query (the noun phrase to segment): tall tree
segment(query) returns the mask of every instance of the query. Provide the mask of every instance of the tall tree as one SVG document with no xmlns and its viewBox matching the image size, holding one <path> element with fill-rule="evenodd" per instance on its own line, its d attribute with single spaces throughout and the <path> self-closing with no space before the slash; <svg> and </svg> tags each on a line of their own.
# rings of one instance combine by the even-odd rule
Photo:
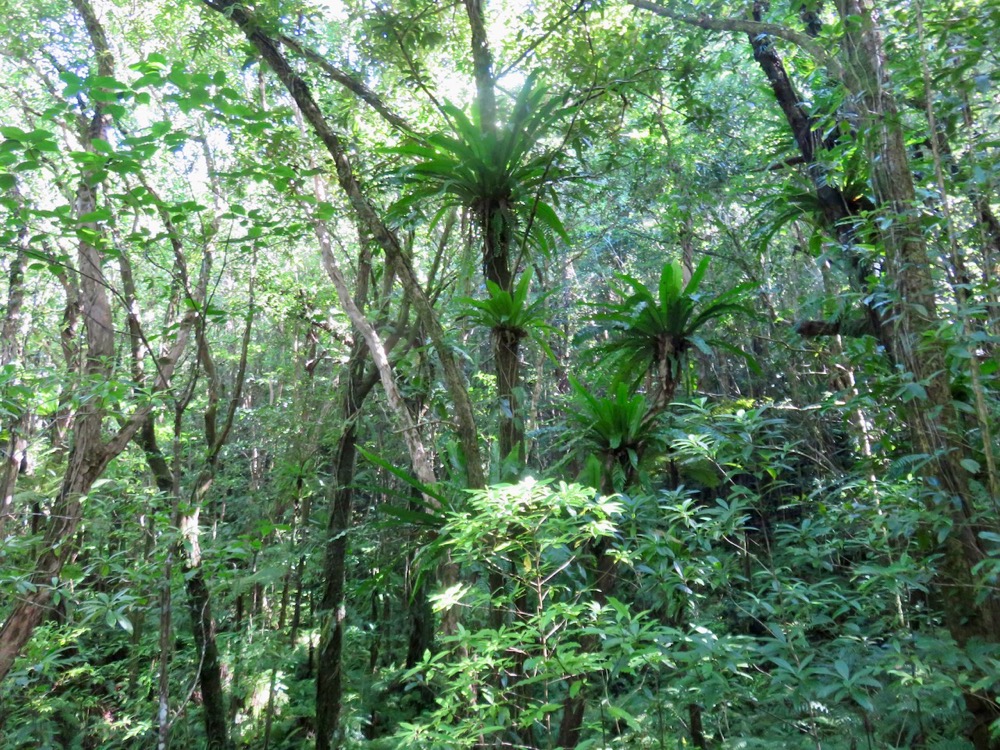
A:
<svg viewBox="0 0 1000 750">
<path fill-rule="evenodd" d="M 16 657 L 43 618 L 52 594 L 52 581 L 58 581 L 63 566 L 77 555 L 74 537 L 83 515 L 82 499 L 107 467 L 126 447 L 144 423 L 152 404 L 139 404 L 107 441 L 103 437 L 103 423 L 108 415 L 108 404 L 98 397 L 84 398 L 72 419 L 72 444 L 64 477 L 45 531 L 44 550 L 35 564 L 33 591 L 18 601 L 0 629 L 0 680 L 9 672 Z M 99 219 L 98 200 L 102 171 L 84 168 L 76 188 L 74 208 L 77 238 L 77 263 L 72 275 L 79 287 L 72 292 L 79 302 L 85 337 L 82 349 L 69 348 L 67 365 L 82 389 L 111 379 L 115 360 L 114 322 L 104 259 L 109 242 Z M 104 86 L 115 80 L 114 60 L 104 28 L 88 0 L 74 0 L 73 4 L 84 25 L 91 44 L 98 80 L 93 89 L 88 111 L 81 112 L 76 118 L 77 134 L 83 152 L 94 155 L 97 143 L 106 142 L 109 117 L 106 104 L 109 99 Z M 173 341 L 157 354 L 155 389 L 167 388 L 174 369 L 187 344 L 190 325 L 182 323 Z"/>
</svg>

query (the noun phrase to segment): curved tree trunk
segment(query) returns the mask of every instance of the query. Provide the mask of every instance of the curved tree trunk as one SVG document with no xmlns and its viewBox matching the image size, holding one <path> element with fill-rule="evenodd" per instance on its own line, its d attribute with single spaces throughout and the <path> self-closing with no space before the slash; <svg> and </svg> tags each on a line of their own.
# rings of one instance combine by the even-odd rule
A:
<svg viewBox="0 0 1000 750">
<path fill-rule="evenodd" d="M 87 493 L 113 456 L 102 440 L 103 408 L 96 399 L 88 399 L 82 404 L 73 421 L 73 443 L 62 485 L 53 507 L 45 533 L 44 552 L 36 565 L 33 591 L 19 600 L 0 631 L 0 680 L 7 674 L 15 658 L 44 616 L 50 599 L 52 581 L 57 580 L 64 564 L 75 557 L 76 551 L 73 538 L 81 520 L 82 510 L 80 498 Z M 94 245 L 81 239 L 77 247 L 79 294 L 84 319 L 86 347 L 85 360 L 79 373 L 84 378 L 100 381 L 109 378 L 114 357 L 113 319 L 103 268 L 102 252 Z M 83 17 L 93 45 L 100 73 L 109 76 L 113 74 L 113 64 L 104 34 L 87 0 L 74 0 L 74 5 Z M 88 173 L 77 186 L 75 212 L 78 218 L 95 212 L 97 193 Z M 80 118 L 81 139 L 85 147 L 104 135 L 105 115 L 98 104 L 91 119 Z M 89 236 L 99 236 L 101 229 L 92 222 L 80 222 L 80 228 L 88 230 Z"/>
<path fill-rule="evenodd" d="M 230 18 L 241 30 L 285 86 L 296 105 L 334 160 L 338 181 L 348 200 L 361 235 L 371 237 L 385 253 L 387 261 L 398 275 L 407 298 L 414 307 L 420 323 L 429 336 L 440 361 L 446 384 L 454 407 L 457 435 L 466 459 L 467 484 L 471 487 L 483 487 L 485 483 L 472 405 L 465 379 L 449 346 L 439 319 L 396 235 L 387 227 L 361 189 L 346 150 L 323 114 L 305 81 L 293 70 L 279 50 L 275 41 L 264 33 L 245 8 L 232 0 L 202 0 L 206 5 Z M 329 243 L 322 232 L 318 232 L 324 266 L 334 285 L 342 308 L 364 340 L 376 367 L 390 407 L 400 422 L 414 472 L 422 484 L 433 485 L 436 480 L 432 462 L 419 430 L 399 392 L 383 341 L 352 297 Z M 443 617 L 442 627 L 447 632 L 455 632 L 458 610 L 453 606 Z M 454 565 L 444 564 L 440 573 L 446 586 L 458 580 Z M 330 669 L 339 670 L 339 665 L 329 664 Z"/>
<path fill-rule="evenodd" d="M 838 188 L 830 184 L 826 171 L 818 161 L 817 156 L 834 145 L 834 139 L 824 141 L 815 119 L 806 112 L 771 37 L 765 35 L 749 33 L 748 37 L 754 57 L 768 81 L 789 126 L 819 203 L 822 226 L 840 242 L 852 270 L 851 282 L 857 290 L 863 291 L 866 299 L 872 298 L 871 270 L 854 247 L 857 241 L 856 232 L 860 220 L 859 211 L 873 208 L 865 202 L 853 200 Z M 867 330 L 882 341 L 883 313 L 875 306 L 868 304 L 864 307 Z M 767 4 L 762 0 L 756 0 L 753 5 L 754 20 L 760 23 Z"/>
<path fill-rule="evenodd" d="M 16 657 L 48 610 L 54 580 L 58 580 L 64 565 L 76 557 L 75 535 L 82 520 L 81 501 L 112 460 L 123 451 L 145 422 L 152 407 L 148 404 L 135 409 L 109 440 L 103 440 L 103 427 L 106 411 L 98 399 L 86 398 L 72 419 L 72 444 L 63 481 L 50 513 L 44 533 L 44 551 L 37 561 L 32 578 L 33 590 L 19 600 L 0 629 L 0 681 L 8 674 Z M 65 275 L 68 329 L 63 332 L 63 347 L 69 369 L 83 381 L 102 382 L 110 377 L 115 360 L 115 331 L 108 282 L 103 269 L 104 255 L 97 245 L 82 239 L 77 246 L 77 272 Z M 93 48 L 99 75 L 114 78 L 114 62 L 103 27 L 88 0 L 73 0 L 73 5 L 82 18 Z M 91 238 L 103 236 L 103 228 L 94 222 L 78 220 L 94 213 L 97 207 L 97 186 L 94 174 L 86 173 L 77 188 L 74 210 L 82 236 Z M 153 390 L 158 391 L 168 387 L 176 364 L 186 346 L 189 322 L 182 322 L 175 339 L 157 360 L 158 371 Z M 84 148 L 90 152 L 95 139 L 104 139 L 107 117 L 101 102 L 94 100 L 91 116 L 82 114 L 78 117 L 79 137 Z M 84 325 L 84 349 L 79 353 L 71 340 L 78 305 Z"/>
</svg>

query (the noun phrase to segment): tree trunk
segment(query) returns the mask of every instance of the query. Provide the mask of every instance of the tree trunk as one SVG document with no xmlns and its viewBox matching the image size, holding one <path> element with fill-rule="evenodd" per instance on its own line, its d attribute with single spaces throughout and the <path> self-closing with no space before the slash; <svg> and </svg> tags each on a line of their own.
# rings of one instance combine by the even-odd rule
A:
<svg viewBox="0 0 1000 750">
<path fill-rule="evenodd" d="M 499 479 L 505 481 L 515 479 L 522 471 L 524 459 L 524 428 L 516 393 L 519 383 L 519 353 L 521 333 L 496 325 L 491 332 L 497 382 L 498 410 L 498 435 Z M 509 217 L 509 207 L 498 201 L 491 201 L 476 210 L 483 246 L 483 271 L 485 279 L 508 293 L 512 292 L 517 268 L 512 268 L 511 253 L 513 238 Z M 497 109 L 492 57 L 484 22 L 482 0 L 464 0 L 471 33 L 471 50 L 476 88 L 476 103 L 479 110 L 481 131 L 486 138 L 496 137 L 497 123 Z"/>
<path fill-rule="evenodd" d="M 362 404 L 367 394 L 363 389 L 364 371 L 367 350 L 358 341 L 353 350 L 348 365 L 348 379 L 341 398 L 341 416 L 345 422 L 333 461 L 335 484 L 330 504 L 324 572 L 324 589 L 320 609 L 330 619 L 320 646 L 317 664 L 316 697 L 316 750 L 328 750 L 339 746 L 340 718 L 343 690 L 342 658 L 345 611 L 346 556 L 353 503 L 353 491 L 357 452 L 357 418 Z"/>
<path fill-rule="evenodd" d="M 845 252 L 852 271 L 851 282 L 869 300 L 875 290 L 871 288 L 871 269 L 854 248 L 859 217 L 858 211 L 873 208 L 864 200 L 845 195 L 840 189 L 829 184 L 827 172 L 817 160 L 817 154 L 833 146 L 833 141 L 823 142 L 816 120 L 806 112 L 771 37 L 752 33 L 748 37 L 754 57 L 768 81 L 788 124 L 814 189 L 821 211 L 821 225 L 838 240 Z M 871 333 L 881 340 L 883 335 L 882 326 L 882 315 L 877 307 L 870 303 L 865 305 L 865 316 Z M 754 20 L 760 23 L 766 3 L 758 0 L 753 5 Z"/>
<path fill-rule="evenodd" d="M 81 521 L 82 509 L 80 498 L 87 493 L 113 456 L 102 440 L 103 408 L 97 399 L 88 399 L 81 406 L 73 422 L 73 444 L 61 489 L 52 509 L 45 532 L 44 552 L 38 561 L 32 579 L 35 588 L 17 602 L 0 632 L 0 680 L 9 672 L 16 657 L 44 616 L 50 599 L 52 582 L 58 578 L 64 564 L 75 557 L 76 551 L 73 538 Z M 98 383 L 109 378 L 114 357 L 113 321 L 102 264 L 102 255 L 96 246 L 80 240 L 77 253 L 86 346 L 86 357 L 82 375 Z M 75 212 L 79 218 L 96 210 L 96 189 L 90 182 L 90 175 L 86 175 L 77 188 Z M 104 134 L 104 117 L 99 110 L 81 135 L 87 145 Z M 96 234 L 100 231 L 96 224 L 81 222 L 80 226 Z M 86 0 L 75 0 L 78 9 Z"/>
<path fill-rule="evenodd" d="M 492 329 L 493 352 L 495 358 L 499 404 L 499 456 L 501 463 L 499 476 L 501 481 L 511 481 L 517 479 L 524 464 L 524 436 L 523 417 L 517 394 L 520 383 L 520 360 L 519 355 L 522 333 L 503 326 L 499 326 Z"/>
<path fill-rule="evenodd" d="M 27 226 L 22 225 L 18 232 L 18 246 L 9 271 L 7 302 L 0 334 L 0 367 L 12 366 L 21 367 L 22 348 L 20 339 L 24 293 L 24 277 L 27 264 L 26 251 L 29 235 Z M 8 437 L 0 464 L 0 539 L 4 538 L 4 528 L 7 520 L 14 515 L 13 498 L 18 477 L 27 461 L 27 439 L 25 433 L 28 423 L 29 413 L 20 409 L 7 425 Z"/>
<path fill-rule="evenodd" d="M 222 679 L 222 672 L 216 638 L 216 630 L 211 608 L 210 592 L 205 579 L 203 566 L 185 565 L 185 585 L 192 624 L 192 630 L 199 666 L 199 683 L 201 691 L 207 750 L 226 750 L 231 746 L 228 739 L 228 724 Z"/>
<path fill-rule="evenodd" d="M 57 581 L 64 565 L 76 557 L 75 534 L 82 519 L 81 498 L 86 495 L 110 462 L 124 450 L 145 421 L 151 408 L 147 405 L 136 409 L 107 442 L 102 437 L 105 408 L 98 398 L 86 398 L 71 421 L 73 440 L 63 481 L 47 522 L 42 553 L 36 563 L 32 578 L 33 590 L 18 600 L 0 631 L 0 681 L 8 674 L 16 657 L 48 610 L 53 581 Z M 103 255 L 99 247 L 82 239 L 77 246 L 78 289 L 67 274 L 64 283 L 67 292 L 66 327 L 62 333 L 63 349 L 70 371 L 80 375 L 83 382 L 105 382 L 110 378 L 115 360 L 115 328 L 108 291 L 111 287 L 103 271 Z M 103 29 L 88 0 L 73 0 L 73 4 L 83 20 L 94 50 L 99 75 L 114 78 L 114 61 Z M 95 138 L 104 140 L 107 117 L 100 102 L 95 102 L 92 116 L 79 115 L 80 137 L 85 150 L 92 151 Z M 186 342 L 186 327 L 182 324 L 175 341 L 159 360 L 159 371 L 154 390 L 166 388 Z M 78 219 L 93 213 L 97 207 L 96 174 L 86 173 L 77 188 L 74 211 Z M 77 305 L 84 323 L 85 346 L 81 363 L 73 340 Z M 86 237 L 101 237 L 104 230 L 95 222 L 79 221 L 79 230 L 86 230 Z"/>
<path fill-rule="evenodd" d="M 33 589 L 20 597 L 0 630 L 0 681 L 10 671 L 15 659 L 49 610 L 53 580 L 57 580 L 64 564 L 75 558 L 76 550 L 73 538 L 81 518 L 80 497 L 86 494 L 96 477 L 92 474 L 100 464 L 94 461 L 100 454 L 101 443 L 92 439 L 94 414 L 79 414 L 75 423 L 73 449 L 70 456 L 70 463 L 45 532 L 43 547 L 45 551 L 37 561 L 32 579 Z"/>
<path fill-rule="evenodd" d="M 563 715 L 559 727 L 556 743 L 556 747 L 568 750 L 576 747 L 579 743 L 583 725 L 586 703 L 583 697 L 583 689 L 574 697 L 568 697 L 563 704 Z"/>
<path fill-rule="evenodd" d="M 183 569 L 187 602 L 191 622 L 192 634 L 198 660 L 198 683 L 201 691 L 203 719 L 206 736 L 206 748 L 213 750 L 227 750 L 231 747 L 228 735 L 228 724 L 222 677 L 222 669 L 216 639 L 216 628 L 211 607 L 211 596 L 202 565 L 200 546 L 200 511 L 204 500 L 214 480 L 214 469 L 204 468 L 196 480 L 196 484 L 190 503 L 191 510 L 181 516 L 180 525 L 186 553 Z"/>
<path fill-rule="evenodd" d="M 954 532 L 944 541 L 937 592 L 951 635 L 962 645 L 977 637 L 993 642 L 1000 631 L 1000 597 L 989 591 L 981 603 L 977 601 L 978 587 L 971 569 L 987 557 L 978 537 L 977 509 L 961 463 L 966 451 L 958 431 L 960 423 L 952 406 L 951 387 L 944 349 L 936 333 L 939 323 L 931 264 L 916 208 L 916 196 L 897 105 L 884 77 L 886 68 L 881 40 L 871 11 L 862 0 L 838 0 L 838 10 L 845 28 L 844 45 L 848 82 L 861 99 L 864 126 L 877 201 L 890 226 L 883 234 L 888 272 L 898 297 L 888 335 L 896 361 L 926 390 L 926 397 L 909 400 L 906 411 L 907 421 L 917 452 L 929 456 L 928 473 L 953 510 Z M 986 750 L 1000 745 L 989 738 L 989 724 L 999 716 L 993 695 L 966 695 L 966 703 L 974 718 L 972 738 L 977 750 Z"/>
<path fill-rule="evenodd" d="M 471 35 L 473 63 L 477 92 L 476 100 L 479 107 L 484 132 L 495 131 L 497 115 L 495 84 L 492 67 L 493 63 L 483 18 L 483 0 L 463 0 L 469 20 Z"/>
<path fill-rule="evenodd" d="M 404 595 L 407 601 L 407 611 L 410 627 L 405 665 L 407 669 L 411 669 L 423 660 L 425 652 L 432 648 L 434 644 L 434 622 L 433 611 L 427 596 L 426 586 L 413 570 L 413 554 L 408 556 Z"/>
<path fill-rule="evenodd" d="M 197 328 L 198 362 L 207 379 L 208 401 L 203 417 L 206 454 L 203 467 L 196 477 L 188 504 L 189 510 L 180 517 L 180 529 L 187 553 L 184 570 L 185 585 L 192 625 L 194 642 L 199 656 L 199 683 L 202 694 L 203 713 L 207 747 L 213 750 L 228 750 L 231 746 L 228 734 L 228 724 L 222 677 L 222 671 L 216 639 L 216 629 L 211 609 L 211 596 L 202 564 L 200 545 L 200 514 L 216 479 L 222 449 L 228 443 L 237 410 L 241 404 L 246 377 L 248 351 L 255 312 L 255 271 L 251 270 L 249 281 L 249 299 L 238 364 L 232 387 L 232 393 L 220 426 L 218 417 L 221 383 L 208 342 L 204 317 L 200 318 Z"/>
</svg>

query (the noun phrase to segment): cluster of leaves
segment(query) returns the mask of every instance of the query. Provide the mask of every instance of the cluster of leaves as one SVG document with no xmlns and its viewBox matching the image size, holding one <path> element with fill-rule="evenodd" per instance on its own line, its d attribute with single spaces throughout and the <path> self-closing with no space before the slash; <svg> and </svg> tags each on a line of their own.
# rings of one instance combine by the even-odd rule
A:
<svg viewBox="0 0 1000 750">
<path fill-rule="evenodd" d="M 488 230 L 496 236 L 517 237 L 518 229 L 538 223 L 566 241 L 570 238 L 549 201 L 555 197 L 552 187 L 557 173 L 554 162 L 559 152 L 536 151 L 541 139 L 572 111 L 535 82 L 538 76 L 530 75 L 515 101 L 508 121 L 493 128 L 484 128 L 480 113 L 474 108 L 471 117 L 453 104 L 441 105 L 454 130 L 453 134 L 439 133 L 423 136 L 415 142 L 389 149 L 409 162 L 397 173 L 405 194 L 393 206 L 391 214 L 401 218 L 428 204 L 439 207 L 431 220 L 432 226 L 453 207 L 469 209 L 493 222 Z M 542 232 L 532 232 L 532 238 L 543 247 L 548 246 Z"/>
<path fill-rule="evenodd" d="M 760 407 L 715 414 L 712 424 L 702 420 L 708 412 L 695 410 L 678 425 L 671 448 L 682 464 L 709 463 L 723 481 L 715 491 L 680 489 L 605 496 L 588 487 L 530 480 L 471 494 L 467 508 L 448 514 L 440 542 L 478 583 L 464 583 L 435 596 L 438 608 L 463 607 L 463 627 L 452 639 L 461 649 L 459 657 L 430 653 L 401 679 L 434 695 L 436 708 L 401 724 L 396 738 L 402 746 L 473 747 L 484 741 L 545 746 L 554 739 L 566 703 L 583 694 L 601 707 L 589 715 L 580 747 L 672 746 L 678 725 L 687 725 L 696 704 L 705 741 L 740 747 L 853 747 L 858 737 L 878 746 L 904 747 L 921 738 L 954 743 L 961 726 L 962 693 L 1000 678 L 1000 651 L 980 645 L 975 658 L 953 642 L 921 600 L 931 579 L 917 529 L 928 520 L 911 498 L 919 491 L 913 481 L 821 486 L 806 498 L 787 494 L 797 458 L 793 443 L 777 447 L 772 441 L 792 427 Z M 595 550 L 604 543 L 618 562 L 622 596 L 603 600 L 594 587 Z M 491 572 L 504 574 L 507 586 L 491 592 L 484 584 Z M 763 473 L 752 483 L 742 469 L 749 458 Z M 743 440 L 759 439 L 756 449 Z"/>
<path fill-rule="evenodd" d="M 734 286 L 714 297 L 705 297 L 699 290 L 709 265 L 708 257 L 701 260 L 685 284 L 683 267 L 676 261 L 667 263 L 662 267 L 656 294 L 634 277 L 622 274 L 617 277 L 622 287 L 617 291 L 622 301 L 603 303 L 593 320 L 609 329 L 613 337 L 597 349 L 618 372 L 620 377 L 630 377 L 633 389 L 650 370 L 658 373 L 661 379 L 660 388 L 665 390 L 665 404 L 673 398 L 673 387 L 681 378 L 689 351 L 694 348 L 706 355 L 712 354 L 712 348 L 718 348 L 741 357 L 758 372 L 760 368 L 745 351 L 707 330 L 709 322 L 735 315 L 752 316 L 752 312 L 741 300 L 754 285 L 748 281 Z"/>
</svg>

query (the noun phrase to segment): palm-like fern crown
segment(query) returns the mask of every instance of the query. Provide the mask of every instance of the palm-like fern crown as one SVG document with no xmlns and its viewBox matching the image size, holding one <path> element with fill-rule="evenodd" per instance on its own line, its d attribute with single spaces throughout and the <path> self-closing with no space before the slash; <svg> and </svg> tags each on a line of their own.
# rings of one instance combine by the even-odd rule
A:
<svg viewBox="0 0 1000 750">
<path fill-rule="evenodd" d="M 517 225 L 518 216 L 532 213 L 539 222 L 567 241 L 566 232 L 551 205 L 540 198 L 550 189 L 556 174 L 552 167 L 554 155 L 536 149 L 544 134 L 570 110 L 536 84 L 534 74 L 527 79 L 514 104 L 509 120 L 500 127 L 484 130 L 478 110 L 473 107 L 471 117 L 450 103 L 441 107 L 452 123 L 453 133 L 437 133 L 418 138 L 415 142 L 387 150 L 409 160 L 396 174 L 403 185 L 403 196 L 392 206 L 391 215 L 400 218 L 422 207 L 425 203 L 438 201 L 435 222 L 451 207 L 469 208 L 485 219 L 499 215 L 505 225 L 492 231 L 512 229 Z"/>
<path fill-rule="evenodd" d="M 745 352 L 713 336 L 708 336 L 705 330 L 710 321 L 736 314 L 752 315 L 752 311 L 741 302 L 741 296 L 755 285 L 748 283 L 740 284 L 710 298 L 698 292 L 708 267 L 708 258 L 701 261 L 686 284 L 681 266 L 677 261 L 665 264 L 660 276 L 657 296 L 646 286 L 632 276 L 617 275 L 622 302 L 605 303 L 592 319 L 610 329 L 612 339 L 598 348 L 618 362 L 619 374 L 637 383 L 651 370 L 675 383 L 679 376 L 687 353 L 693 346 L 708 354 L 714 346 L 746 358 L 751 368 L 756 366 Z"/>
<path fill-rule="evenodd" d="M 530 274 L 525 273 L 513 290 L 508 292 L 489 280 L 485 281 L 489 297 L 483 300 L 464 298 L 458 300 L 464 308 L 463 317 L 473 323 L 495 330 L 502 330 L 514 334 L 518 339 L 529 336 L 542 346 L 551 359 L 556 359 L 545 339 L 546 335 L 559 335 L 558 330 L 549 324 L 545 303 L 548 294 L 544 294 L 530 302 Z"/>
</svg>

